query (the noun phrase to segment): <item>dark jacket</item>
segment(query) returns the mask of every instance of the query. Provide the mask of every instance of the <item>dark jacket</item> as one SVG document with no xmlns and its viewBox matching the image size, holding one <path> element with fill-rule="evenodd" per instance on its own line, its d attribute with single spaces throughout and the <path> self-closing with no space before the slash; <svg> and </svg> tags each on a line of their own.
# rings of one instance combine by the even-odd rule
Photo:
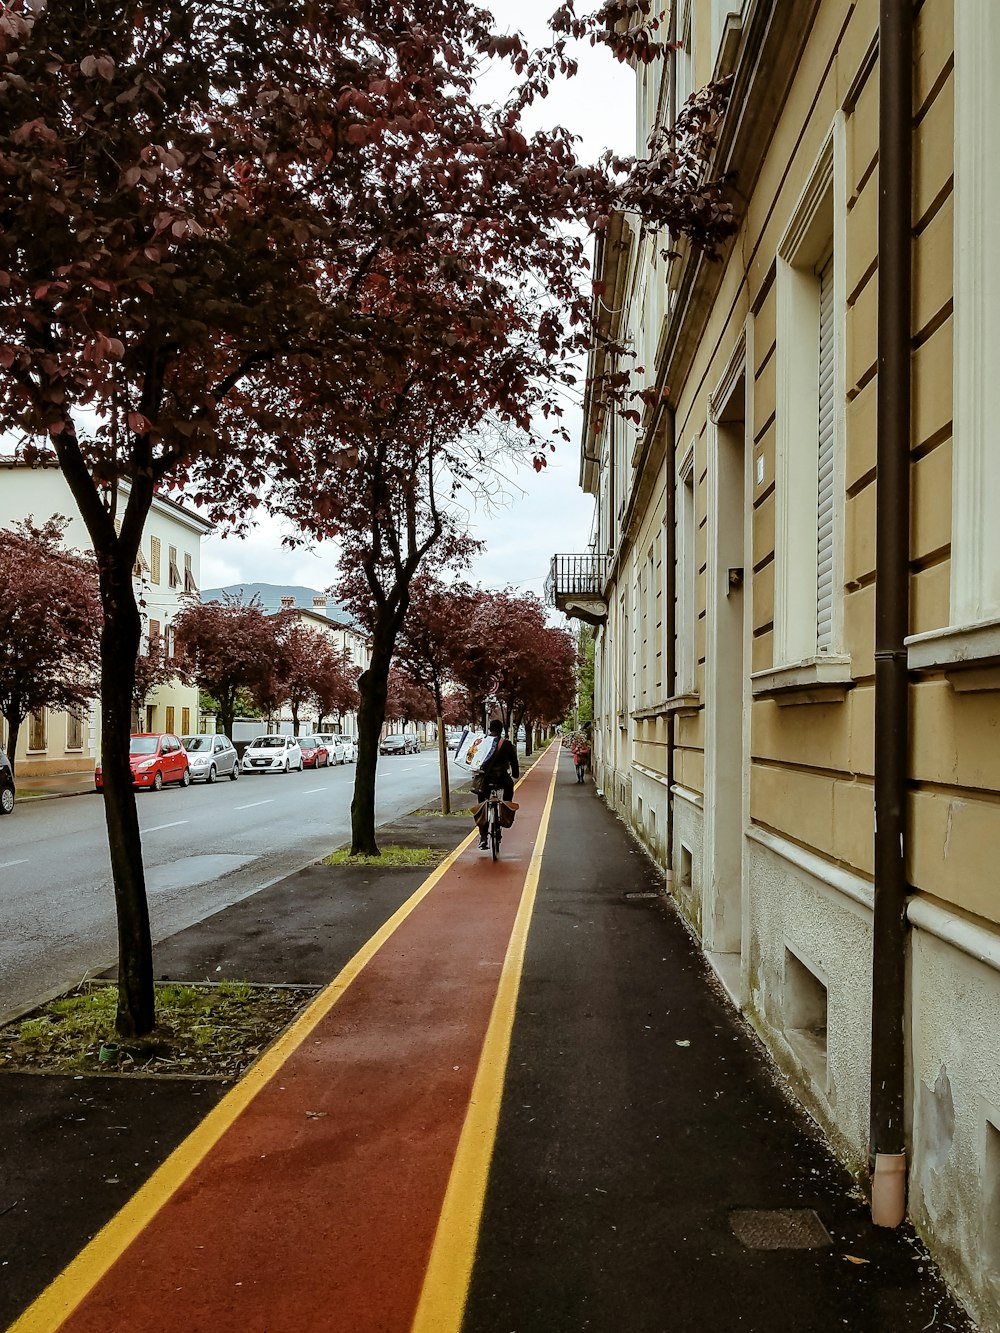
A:
<svg viewBox="0 0 1000 1333">
<path fill-rule="evenodd" d="M 482 765 L 481 772 L 485 779 L 496 779 L 505 775 L 509 772 L 515 779 L 519 778 L 519 767 L 516 749 L 509 739 L 502 738 L 488 761 Z"/>
</svg>

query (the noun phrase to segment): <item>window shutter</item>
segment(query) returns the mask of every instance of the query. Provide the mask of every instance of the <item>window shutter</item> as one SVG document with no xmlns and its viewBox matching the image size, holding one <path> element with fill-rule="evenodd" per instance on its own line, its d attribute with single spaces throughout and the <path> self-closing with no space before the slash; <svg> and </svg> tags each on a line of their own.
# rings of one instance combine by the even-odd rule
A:
<svg viewBox="0 0 1000 1333">
<path fill-rule="evenodd" d="M 190 594 L 198 591 L 198 587 L 194 578 L 192 566 L 192 559 L 191 555 L 186 553 L 184 557 L 184 592 Z"/>
<path fill-rule="evenodd" d="M 819 419 L 817 473 L 817 653 L 829 652 L 832 648 L 834 581 L 834 454 L 835 432 L 835 379 L 833 261 L 831 256 L 820 273 L 819 330 Z"/>
</svg>

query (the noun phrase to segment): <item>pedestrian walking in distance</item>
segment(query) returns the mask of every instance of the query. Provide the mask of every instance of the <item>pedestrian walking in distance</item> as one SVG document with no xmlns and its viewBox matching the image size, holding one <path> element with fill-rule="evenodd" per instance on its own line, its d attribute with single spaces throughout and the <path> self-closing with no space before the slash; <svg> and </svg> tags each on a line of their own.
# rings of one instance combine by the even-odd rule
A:
<svg viewBox="0 0 1000 1333">
<path fill-rule="evenodd" d="M 585 737 L 576 734 L 571 743 L 571 751 L 575 767 L 577 781 L 580 785 L 585 782 L 585 776 L 586 766 L 589 754 L 589 746 Z"/>
</svg>

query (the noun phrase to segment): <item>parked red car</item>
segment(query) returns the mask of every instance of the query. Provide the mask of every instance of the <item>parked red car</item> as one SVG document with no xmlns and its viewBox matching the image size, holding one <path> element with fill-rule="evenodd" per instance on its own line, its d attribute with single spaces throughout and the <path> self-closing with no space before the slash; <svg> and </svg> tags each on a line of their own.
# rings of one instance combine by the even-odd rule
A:
<svg viewBox="0 0 1000 1333">
<path fill-rule="evenodd" d="M 299 737 L 299 743 L 302 753 L 303 767 L 319 768 L 330 766 L 330 752 L 328 746 L 321 741 L 318 736 Z"/>
<path fill-rule="evenodd" d="M 191 782 L 187 753 L 176 736 L 169 733 L 142 733 L 133 735 L 130 739 L 130 763 L 134 787 L 158 790 L 167 782 L 176 782 L 186 788 Z M 95 770 L 95 785 L 98 792 L 103 790 L 102 766 L 98 764 Z"/>
</svg>

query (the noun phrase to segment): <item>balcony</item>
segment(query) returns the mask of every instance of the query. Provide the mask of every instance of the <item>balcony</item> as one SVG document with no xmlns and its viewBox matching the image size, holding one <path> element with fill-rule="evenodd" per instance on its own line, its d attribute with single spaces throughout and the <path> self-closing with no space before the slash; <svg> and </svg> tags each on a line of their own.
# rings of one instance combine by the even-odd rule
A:
<svg viewBox="0 0 1000 1333">
<path fill-rule="evenodd" d="M 607 556 L 588 554 L 558 554 L 553 556 L 545 587 L 546 600 L 570 618 L 578 618 L 592 625 L 602 625 L 606 619 L 608 607 L 604 594 L 607 579 L 609 560 Z"/>
</svg>

